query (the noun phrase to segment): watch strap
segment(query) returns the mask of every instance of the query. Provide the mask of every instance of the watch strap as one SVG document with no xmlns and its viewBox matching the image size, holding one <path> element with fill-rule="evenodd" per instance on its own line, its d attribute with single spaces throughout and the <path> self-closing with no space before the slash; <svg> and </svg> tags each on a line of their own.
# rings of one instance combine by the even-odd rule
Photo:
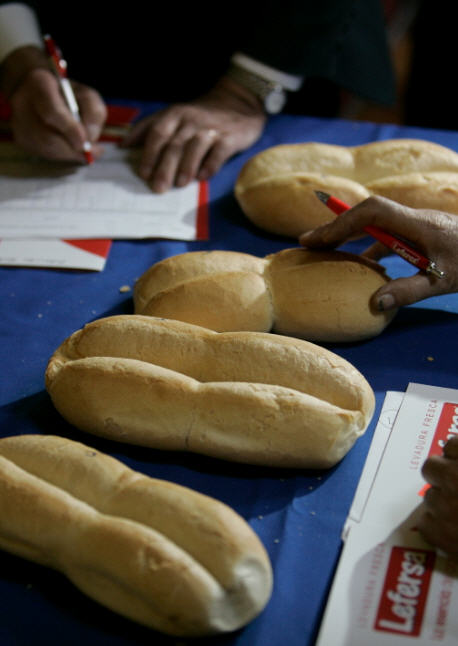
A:
<svg viewBox="0 0 458 646">
<path fill-rule="evenodd" d="M 259 98 L 267 113 L 272 113 L 280 112 L 286 100 L 286 94 L 282 85 L 276 82 L 264 78 L 244 68 L 232 63 L 228 69 L 227 75 L 244 87 L 250 91 Z"/>
</svg>

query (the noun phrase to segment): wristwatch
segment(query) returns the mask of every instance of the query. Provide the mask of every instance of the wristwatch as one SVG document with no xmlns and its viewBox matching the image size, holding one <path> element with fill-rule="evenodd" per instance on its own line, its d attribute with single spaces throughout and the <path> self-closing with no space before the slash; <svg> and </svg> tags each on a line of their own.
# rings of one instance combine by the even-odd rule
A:
<svg viewBox="0 0 458 646">
<path fill-rule="evenodd" d="M 277 114 L 281 112 L 286 102 L 286 92 L 282 85 L 276 82 L 264 78 L 246 69 L 232 63 L 227 72 L 228 76 L 250 91 L 259 98 L 267 114 Z"/>
</svg>

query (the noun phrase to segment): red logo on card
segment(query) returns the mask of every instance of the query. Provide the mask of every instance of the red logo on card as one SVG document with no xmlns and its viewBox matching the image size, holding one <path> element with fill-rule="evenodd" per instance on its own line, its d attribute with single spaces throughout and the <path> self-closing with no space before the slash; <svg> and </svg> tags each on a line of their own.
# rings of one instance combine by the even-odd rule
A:
<svg viewBox="0 0 458 646">
<path fill-rule="evenodd" d="M 375 630 L 411 636 L 416 636 L 420 635 L 422 621 L 432 573 L 435 561 L 435 551 L 413 549 L 397 546 L 392 549 L 385 579 L 374 626 Z"/>
<path fill-rule="evenodd" d="M 443 448 L 447 440 L 458 434 L 458 403 L 444 403 L 436 429 L 429 453 L 429 456 L 434 455 L 442 455 Z"/>
</svg>

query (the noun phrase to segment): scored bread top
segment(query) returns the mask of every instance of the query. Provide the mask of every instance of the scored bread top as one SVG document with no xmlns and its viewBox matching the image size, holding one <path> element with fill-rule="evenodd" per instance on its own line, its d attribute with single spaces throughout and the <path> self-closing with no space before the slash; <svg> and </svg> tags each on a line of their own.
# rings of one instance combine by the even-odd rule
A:
<svg viewBox="0 0 458 646">
<path fill-rule="evenodd" d="M 185 487 L 146 476 L 130 469 L 117 460 L 81 443 L 50 435 L 26 435 L 0 439 L 0 545 L 17 554 L 61 570 L 85 592 L 107 606 L 135 620 L 172 634 L 196 635 L 236 629 L 260 612 L 270 596 L 272 575 L 267 553 L 255 533 L 235 511 L 223 503 Z"/>
<path fill-rule="evenodd" d="M 274 466 L 319 468 L 331 466 L 341 459 L 367 427 L 374 410 L 374 395 L 367 381 L 352 365 L 337 355 L 306 341 L 266 333 L 246 332 L 219 333 L 183 322 L 138 315 L 120 315 L 93 322 L 75 333 L 61 345 L 50 359 L 46 373 L 46 385 L 55 406 L 70 423 L 83 430 L 121 441 L 168 450 L 186 450 L 240 462 Z"/>
<path fill-rule="evenodd" d="M 314 194 L 318 190 L 331 194 L 352 206 L 372 195 L 380 195 L 413 208 L 431 208 L 458 214 L 458 154 L 451 149 L 429 141 L 417 139 L 390 139 L 357 146 L 343 146 L 312 142 L 308 143 L 284 144 L 265 149 L 247 161 L 240 172 L 235 185 L 235 195 L 244 213 L 253 223 L 261 228 L 280 235 L 295 237 L 337 217 Z"/>
</svg>

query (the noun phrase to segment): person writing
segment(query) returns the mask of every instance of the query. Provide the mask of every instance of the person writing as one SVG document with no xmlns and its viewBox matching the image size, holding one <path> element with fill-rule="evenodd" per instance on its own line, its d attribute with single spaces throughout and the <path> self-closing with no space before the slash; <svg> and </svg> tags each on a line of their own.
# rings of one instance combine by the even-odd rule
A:
<svg viewBox="0 0 458 646">
<path fill-rule="evenodd" d="M 12 129 L 16 142 L 28 151 L 49 159 L 83 162 L 82 147 L 87 138 L 92 143 L 95 156 L 102 154 L 96 144 L 105 120 L 107 97 L 165 103 L 166 107 L 149 115 L 133 127 L 123 145 L 143 147 L 139 173 L 154 191 L 162 192 L 173 186 L 182 186 L 194 179 L 209 179 L 233 155 L 252 145 L 259 138 L 269 117 L 283 109 L 304 114 L 330 114 L 343 87 L 374 102 L 388 104 L 394 102 L 394 85 L 380 0 L 324 0 L 319 3 L 287 0 L 281 7 L 274 1 L 248 3 L 235 0 L 216 18 L 209 9 L 191 3 L 160 3 L 149 16 L 135 2 L 127 11 L 107 10 L 98 3 L 81 0 L 68 17 L 58 14 L 54 3 L 44 0 L 26 3 L 0 3 L 0 59 L 1 87 L 12 107 Z M 69 71 L 80 110 L 82 123 L 72 120 L 44 54 L 40 37 L 49 32 L 62 48 L 69 65 Z"/>
<path fill-rule="evenodd" d="M 299 239 L 300 244 L 311 249 L 334 248 L 350 238 L 362 233 L 365 226 L 376 226 L 409 241 L 412 245 L 427 257 L 434 260 L 436 264 L 445 274 L 441 279 L 421 270 L 413 276 L 399 278 L 388 282 L 372 296 L 372 306 L 379 310 L 387 310 L 411 304 L 429 297 L 442 294 L 458 292 L 458 216 L 434 210 L 413 209 L 379 196 L 372 196 L 344 213 L 328 224 L 301 235 Z M 375 242 L 362 254 L 376 261 L 388 253 L 388 249 L 379 242 Z"/>
</svg>

